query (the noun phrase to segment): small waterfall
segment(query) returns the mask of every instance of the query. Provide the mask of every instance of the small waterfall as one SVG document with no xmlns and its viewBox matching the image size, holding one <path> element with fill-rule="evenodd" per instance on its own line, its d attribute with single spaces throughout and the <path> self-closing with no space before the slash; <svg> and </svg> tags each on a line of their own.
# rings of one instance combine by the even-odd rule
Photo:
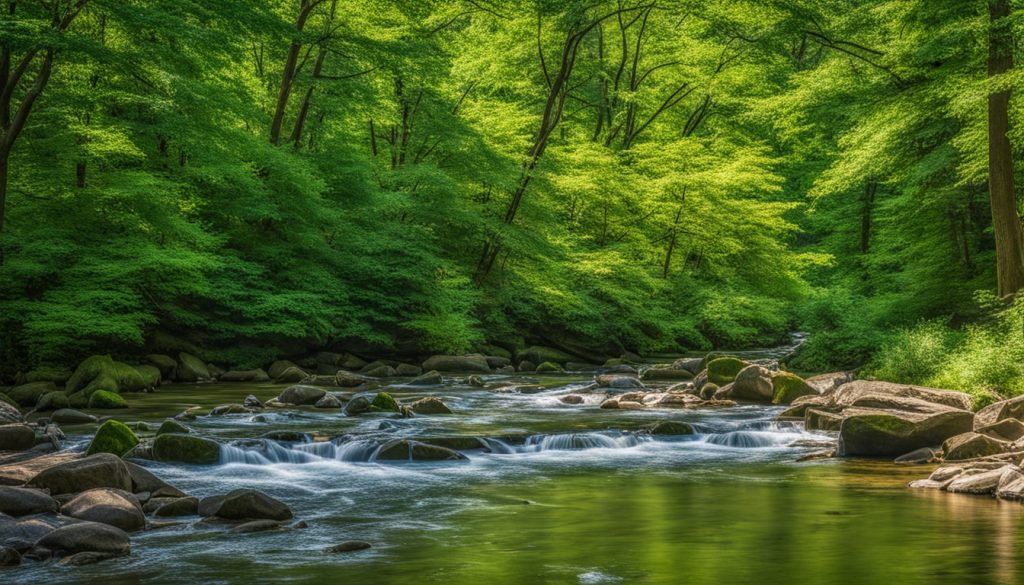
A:
<svg viewBox="0 0 1024 585">
<path fill-rule="evenodd" d="M 270 440 L 261 440 L 257 442 L 248 441 L 242 446 L 230 444 L 221 445 L 220 454 L 220 462 L 224 464 L 236 463 L 254 465 L 262 465 L 278 463 L 299 464 L 330 460 L 353 462 L 371 461 L 379 446 L 376 441 L 359 440 L 336 443 L 332 441 L 324 442 L 301 443 L 286 445 Z"/>
<path fill-rule="evenodd" d="M 649 438 L 627 433 L 615 435 L 593 432 L 587 433 L 577 433 L 542 435 L 534 435 L 527 438 L 520 452 L 536 452 L 554 450 L 579 450 L 597 448 L 627 448 L 636 446 Z"/>
<path fill-rule="evenodd" d="M 748 449 L 782 447 L 790 444 L 800 436 L 795 433 L 760 431 L 752 431 L 742 430 L 716 434 L 704 435 L 704 442 L 708 444 L 734 448 Z"/>
<path fill-rule="evenodd" d="M 513 454 L 517 452 L 511 445 L 499 439 L 489 438 L 483 438 L 481 439 L 485 444 L 487 449 L 494 454 Z"/>
</svg>

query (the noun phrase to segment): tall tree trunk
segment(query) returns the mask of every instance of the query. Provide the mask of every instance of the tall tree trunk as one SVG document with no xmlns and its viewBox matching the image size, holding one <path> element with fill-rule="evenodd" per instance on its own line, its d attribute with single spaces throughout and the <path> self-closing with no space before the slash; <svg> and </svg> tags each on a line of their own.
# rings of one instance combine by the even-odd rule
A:
<svg viewBox="0 0 1024 585">
<path fill-rule="evenodd" d="M 296 22 L 296 35 L 289 47 L 286 58 L 270 131 L 270 142 L 275 145 L 279 144 L 283 122 L 297 71 L 299 54 L 302 46 L 301 36 L 312 10 L 324 0 L 301 0 L 299 13 Z"/>
<path fill-rule="evenodd" d="M 1024 286 L 1024 243 L 1014 188 L 1012 149 L 1009 139 L 1009 120 L 1008 109 L 1011 92 L 1009 88 L 989 94 L 988 102 L 989 182 L 992 217 L 996 246 L 998 294 L 1002 297 L 1013 295 Z M 990 21 L 988 71 L 990 77 L 1002 74 L 1013 68 L 1013 57 L 1014 43 L 1010 18 L 1010 0 L 989 0 Z"/>
</svg>

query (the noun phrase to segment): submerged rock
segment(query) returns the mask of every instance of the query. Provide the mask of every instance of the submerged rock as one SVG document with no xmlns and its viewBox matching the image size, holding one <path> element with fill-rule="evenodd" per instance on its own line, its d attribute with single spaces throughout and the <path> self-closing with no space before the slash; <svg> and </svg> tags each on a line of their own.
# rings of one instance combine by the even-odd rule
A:
<svg viewBox="0 0 1024 585">
<path fill-rule="evenodd" d="M 408 382 L 408 385 L 422 386 L 431 385 L 439 385 L 443 383 L 442 375 L 437 370 L 432 370 L 425 373 Z"/>
<path fill-rule="evenodd" d="M 372 548 L 372 546 L 369 542 L 354 540 L 356 541 L 348 541 L 325 548 L 323 552 L 328 553 L 341 553 L 357 551 Z"/>
<path fill-rule="evenodd" d="M 106 553 L 113 555 L 127 555 L 130 551 L 130 541 L 127 533 L 116 527 L 100 523 L 87 521 L 68 525 L 57 529 L 42 537 L 36 545 L 60 555 L 67 555 L 84 552 Z"/>
<path fill-rule="evenodd" d="M 679 421 L 661 421 L 649 427 L 649 433 L 653 435 L 691 435 L 695 432 L 691 424 Z"/>
<path fill-rule="evenodd" d="M 278 530 L 282 528 L 282 526 L 278 521 L 264 519 L 262 520 L 255 520 L 243 523 L 229 530 L 229 532 L 239 534 L 263 532 L 274 530 Z"/>
<path fill-rule="evenodd" d="M 313 407 L 324 409 L 340 409 L 343 405 L 341 401 L 335 396 L 331 394 L 325 394 L 322 398 L 315 403 Z"/>
<path fill-rule="evenodd" d="M 199 513 L 203 516 L 215 516 L 220 518 L 237 520 L 250 519 L 266 519 L 278 521 L 283 521 L 291 519 L 293 515 L 289 507 L 283 503 L 260 491 L 253 489 L 239 489 L 234 490 L 223 496 L 216 496 L 212 498 L 204 498 L 199 504 Z"/>
<path fill-rule="evenodd" d="M 466 456 L 452 449 L 405 439 L 396 439 L 383 444 L 376 453 L 376 461 L 428 461 L 451 460 L 467 460 Z"/>
<path fill-rule="evenodd" d="M 451 410 L 440 398 L 429 396 L 420 399 L 409 405 L 413 412 L 424 415 L 439 414 L 452 414 Z"/>
</svg>

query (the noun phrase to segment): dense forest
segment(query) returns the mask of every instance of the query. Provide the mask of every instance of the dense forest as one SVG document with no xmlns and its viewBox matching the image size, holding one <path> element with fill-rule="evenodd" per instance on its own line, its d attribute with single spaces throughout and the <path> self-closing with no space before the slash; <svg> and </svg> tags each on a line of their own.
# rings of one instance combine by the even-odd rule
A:
<svg viewBox="0 0 1024 585">
<path fill-rule="evenodd" d="M 1024 105 L 1010 90 L 1021 86 L 1022 70 L 1013 66 L 1024 30 L 1024 4 L 1015 0 L 590 0 L 367 0 L 9 0 L 0 23 L 0 376 L 42 364 L 72 364 L 88 354 L 189 350 L 232 365 L 251 366 L 325 347 L 377 355 L 475 351 L 540 342 L 601 356 L 767 345 L 801 329 L 811 336 L 792 366 L 806 371 L 867 366 L 890 378 L 992 391 L 1024 390 L 1024 310 L 1005 301 L 1024 284 L 1021 227 L 1015 195 L 1024 143 Z"/>
</svg>

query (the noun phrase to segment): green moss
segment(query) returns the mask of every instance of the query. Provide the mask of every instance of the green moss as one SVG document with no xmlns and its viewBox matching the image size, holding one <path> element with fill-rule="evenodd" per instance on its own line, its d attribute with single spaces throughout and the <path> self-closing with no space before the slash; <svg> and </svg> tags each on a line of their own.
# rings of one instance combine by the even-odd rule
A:
<svg viewBox="0 0 1024 585">
<path fill-rule="evenodd" d="M 735 357 L 728 356 L 726 357 L 720 357 L 709 361 L 707 365 L 708 378 L 710 382 L 720 385 L 723 385 L 732 382 L 740 371 L 749 364 Z"/>
<path fill-rule="evenodd" d="M 70 402 L 66 393 L 59 391 L 54 391 L 43 395 L 38 401 L 36 405 L 36 411 L 51 411 L 63 408 L 70 408 Z"/>
<path fill-rule="evenodd" d="M 539 365 L 536 369 L 536 373 L 559 373 L 564 371 L 562 367 L 555 363 L 549 361 L 545 361 Z"/>
<path fill-rule="evenodd" d="M 788 404 L 797 398 L 809 395 L 818 395 L 817 391 L 809 385 L 800 377 L 794 374 L 787 372 L 780 372 L 772 377 L 773 400 L 773 404 Z"/>
<path fill-rule="evenodd" d="M 153 388 L 159 385 L 162 378 L 161 371 L 159 368 L 153 365 L 142 365 L 134 367 L 142 378 L 146 388 Z"/>
<path fill-rule="evenodd" d="M 123 397 L 116 393 L 105 390 L 97 390 L 90 395 L 88 402 L 88 408 L 93 409 L 113 409 L 128 408 L 128 403 Z"/>
<path fill-rule="evenodd" d="M 397 401 L 389 394 L 385 392 L 379 392 L 374 398 L 371 404 L 371 409 L 381 411 L 390 411 L 397 412 L 400 410 Z"/>
<path fill-rule="evenodd" d="M 192 464 L 217 464 L 220 459 L 220 446 L 217 442 L 191 435 L 167 433 L 157 436 L 152 447 L 152 452 L 155 459 L 159 461 Z"/>
<path fill-rule="evenodd" d="M 156 432 L 157 436 L 170 433 L 177 434 L 187 434 L 191 432 L 189 428 L 174 419 L 166 419 L 161 425 Z"/>
<path fill-rule="evenodd" d="M 108 420 L 101 425 L 86 452 L 86 456 L 101 453 L 110 453 L 118 456 L 122 456 L 138 444 L 139 440 L 129 427 L 116 420 Z"/>
<path fill-rule="evenodd" d="M 89 396 L 84 390 L 68 395 L 68 400 L 70 408 L 78 408 L 78 409 L 87 407 L 89 400 Z"/>
<path fill-rule="evenodd" d="M 21 385 L 10 389 L 8 392 L 8 396 L 21 406 L 30 407 L 36 405 L 39 399 L 46 394 L 58 390 L 53 382 L 36 382 Z"/>
</svg>

